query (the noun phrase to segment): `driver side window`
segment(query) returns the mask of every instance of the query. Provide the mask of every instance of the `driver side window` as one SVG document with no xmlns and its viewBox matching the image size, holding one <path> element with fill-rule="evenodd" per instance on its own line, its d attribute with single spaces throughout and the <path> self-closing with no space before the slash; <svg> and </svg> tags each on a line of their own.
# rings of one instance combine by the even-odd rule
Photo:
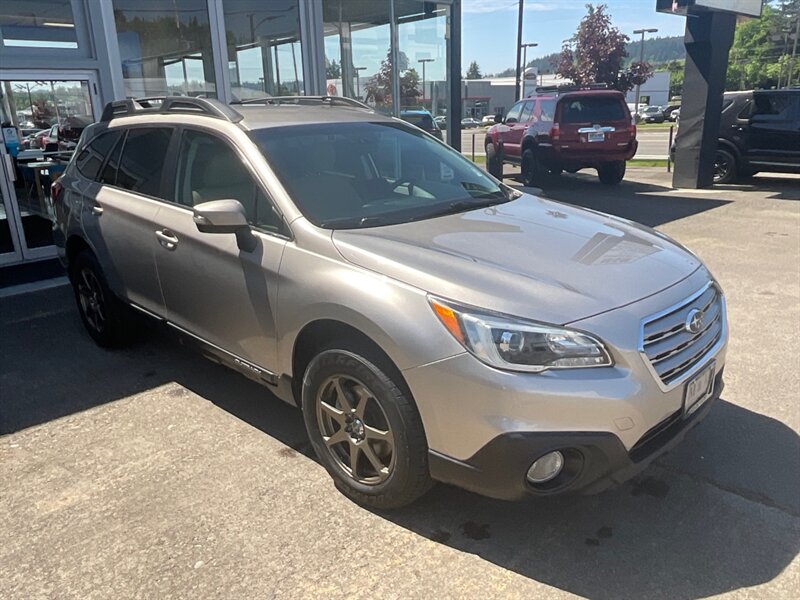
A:
<svg viewBox="0 0 800 600">
<path fill-rule="evenodd" d="M 506 124 L 516 123 L 519 122 L 520 117 L 525 101 L 516 104 L 511 108 L 506 116 L 505 121 Z"/>
<path fill-rule="evenodd" d="M 208 133 L 188 129 L 183 132 L 178 156 L 180 157 L 175 181 L 174 202 L 190 207 L 209 201 L 225 199 L 234 199 L 239 201 L 245 209 L 248 221 L 252 226 L 283 235 L 287 235 L 286 226 L 270 200 L 252 176 L 236 152 L 224 141 Z"/>
</svg>

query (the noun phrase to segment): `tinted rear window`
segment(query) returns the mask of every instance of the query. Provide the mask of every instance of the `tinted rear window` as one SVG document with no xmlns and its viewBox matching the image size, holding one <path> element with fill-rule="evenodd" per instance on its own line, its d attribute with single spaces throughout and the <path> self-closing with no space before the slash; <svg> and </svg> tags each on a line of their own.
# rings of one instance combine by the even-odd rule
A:
<svg viewBox="0 0 800 600">
<path fill-rule="evenodd" d="M 103 133 L 96 137 L 80 152 L 76 158 L 76 166 L 79 172 L 85 177 L 92 180 L 96 178 L 105 159 L 118 140 L 121 134 L 118 130 Z"/>
<path fill-rule="evenodd" d="M 172 132 L 171 128 L 137 128 L 129 131 L 124 147 L 116 183 L 119 187 L 139 193 L 155 197 L 159 196 L 162 173 Z"/>
<path fill-rule="evenodd" d="M 433 119 L 428 115 L 418 115 L 412 114 L 402 116 L 402 119 L 424 130 L 429 131 L 433 129 L 434 127 Z"/>
<path fill-rule="evenodd" d="M 623 106 L 622 101 L 616 98 L 600 97 L 576 97 L 565 99 L 562 103 L 562 110 L 561 121 L 567 123 L 596 123 L 626 120 L 626 115 Z"/>
</svg>

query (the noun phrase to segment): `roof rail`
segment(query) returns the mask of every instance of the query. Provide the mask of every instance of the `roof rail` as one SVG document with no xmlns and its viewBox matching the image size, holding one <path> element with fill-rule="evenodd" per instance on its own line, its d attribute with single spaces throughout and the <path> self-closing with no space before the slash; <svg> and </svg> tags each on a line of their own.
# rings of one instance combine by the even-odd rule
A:
<svg viewBox="0 0 800 600">
<path fill-rule="evenodd" d="M 594 83 L 581 86 L 569 83 L 571 84 L 565 84 L 542 86 L 537 87 L 533 93 L 541 94 L 548 93 L 564 93 L 574 91 L 612 89 L 607 83 Z"/>
<path fill-rule="evenodd" d="M 229 106 L 214 98 L 204 98 L 188 96 L 155 96 L 142 98 L 130 98 L 123 100 L 110 102 L 105 106 L 101 118 L 101 122 L 107 122 L 115 118 L 145 113 L 149 114 L 154 113 L 160 114 L 173 113 L 198 114 L 226 120 L 232 123 L 237 123 L 243 119 L 242 115 Z"/>
<path fill-rule="evenodd" d="M 357 100 L 340 96 L 271 96 L 269 97 L 246 99 L 233 102 L 235 104 L 247 105 L 252 104 L 264 104 L 279 105 L 283 104 L 306 105 L 316 105 L 320 104 L 332 106 L 342 106 L 366 110 L 373 111 L 373 108 L 366 104 Z"/>
</svg>

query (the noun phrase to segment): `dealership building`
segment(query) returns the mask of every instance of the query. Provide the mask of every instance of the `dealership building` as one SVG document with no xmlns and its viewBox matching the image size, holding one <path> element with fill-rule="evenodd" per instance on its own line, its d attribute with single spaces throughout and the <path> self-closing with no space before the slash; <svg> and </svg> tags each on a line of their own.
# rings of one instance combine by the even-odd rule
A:
<svg viewBox="0 0 800 600">
<path fill-rule="evenodd" d="M 267 96 L 336 94 L 365 100 L 383 112 L 398 115 L 403 108 L 424 105 L 453 120 L 461 118 L 460 0 L 2 0 L 0 7 L 0 119 L 3 129 L 0 159 L 0 266 L 54 257 L 47 183 L 60 174 L 82 126 L 100 117 L 104 104 L 115 99 L 172 95 L 216 97 L 227 102 Z M 425 90 L 424 97 L 404 97 L 409 77 L 418 77 L 416 89 Z"/>
</svg>

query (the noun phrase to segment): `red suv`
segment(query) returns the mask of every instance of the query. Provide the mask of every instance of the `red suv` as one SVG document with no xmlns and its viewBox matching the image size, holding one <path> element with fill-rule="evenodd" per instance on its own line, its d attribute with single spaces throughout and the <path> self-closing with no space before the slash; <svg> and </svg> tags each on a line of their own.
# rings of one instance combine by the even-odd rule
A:
<svg viewBox="0 0 800 600">
<path fill-rule="evenodd" d="M 523 183 L 528 186 L 540 184 L 546 175 L 557 175 L 565 170 L 572 173 L 584 168 L 596 168 L 601 182 L 611 185 L 619 183 L 623 179 L 627 162 L 637 151 L 636 128 L 622 92 L 592 88 L 563 87 L 538 88 L 536 93 L 516 103 L 502 120 L 488 130 L 485 142 L 487 169 L 496 178 L 502 178 L 503 164 L 508 163 L 521 166 Z"/>
</svg>

